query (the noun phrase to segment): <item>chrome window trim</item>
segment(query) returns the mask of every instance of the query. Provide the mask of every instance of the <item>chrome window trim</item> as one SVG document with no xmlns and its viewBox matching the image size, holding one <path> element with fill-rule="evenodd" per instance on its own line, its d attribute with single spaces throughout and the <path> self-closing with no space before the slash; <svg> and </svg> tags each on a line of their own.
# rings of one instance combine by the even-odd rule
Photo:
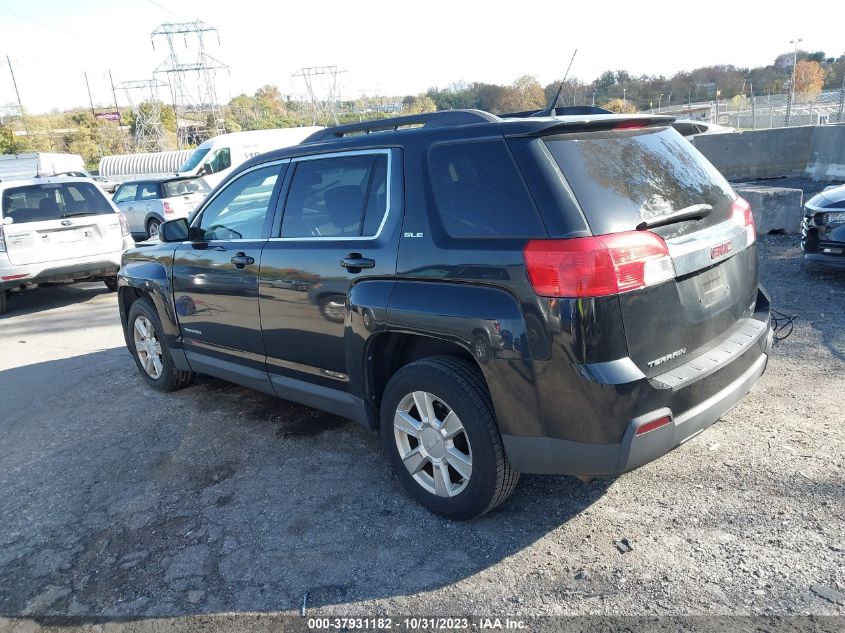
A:
<svg viewBox="0 0 845 633">
<path fill-rule="evenodd" d="M 196 227 L 196 222 L 200 219 L 207 208 L 213 201 L 233 184 L 248 174 L 260 169 L 290 163 L 292 159 L 281 159 L 259 164 L 249 168 L 239 174 L 207 199 L 203 201 L 202 206 L 197 209 L 193 217 L 189 222 L 189 226 Z M 238 241 L 240 240 L 213 240 L 216 241 Z M 240 241 L 257 241 L 244 239 Z M 257 238 L 257 240 L 262 240 L 267 238 Z M 268 204 L 268 212 L 271 211 Z M 190 241 L 181 243 L 192 243 Z"/>
<path fill-rule="evenodd" d="M 354 150 L 320 153 L 297 157 L 290 159 L 291 163 L 360 155 L 385 155 L 387 159 L 386 190 L 386 206 L 382 220 L 375 234 L 366 236 L 335 237 L 327 236 L 269 237 L 270 242 L 332 242 L 367 241 L 379 239 L 391 213 L 392 201 L 392 148 L 380 148 L 380 149 Z M 284 219 L 284 208 L 279 229 L 281 233 Z M 293 184 L 294 173 L 289 184 Z"/>
<path fill-rule="evenodd" d="M 675 268 L 676 276 L 682 276 L 705 268 L 730 258 L 747 248 L 749 244 L 746 228 L 730 220 L 726 220 L 720 224 L 688 234 L 665 240 Z M 731 249 L 718 257 L 713 258 L 711 248 L 730 241 Z"/>
</svg>

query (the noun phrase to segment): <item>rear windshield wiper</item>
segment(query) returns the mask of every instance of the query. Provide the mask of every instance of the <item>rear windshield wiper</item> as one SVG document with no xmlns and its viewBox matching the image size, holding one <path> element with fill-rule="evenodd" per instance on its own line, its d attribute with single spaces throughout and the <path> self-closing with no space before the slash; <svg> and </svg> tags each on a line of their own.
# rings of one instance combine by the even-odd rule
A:
<svg viewBox="0 0 845 633">
<path fill-rule="evenodd" d="M 660 226 L 667 225 L 694 219 L 699 220 L 705 218 L 713 211 L 713 207 L 708 204 L 696 204 L 684 208 L 675 213 L 665 216 L 656 218 L 642 222 L 636 226 L 637 230 L 641 231 Z"/>
<path fill-rule="evenodd" d="M 80 212 L 69 212 L 62 215 L 63 218 L 76 217 L 92 215 L 97 215 L 101 212 L 87 211 L 82 211 Z"/>
</svg>

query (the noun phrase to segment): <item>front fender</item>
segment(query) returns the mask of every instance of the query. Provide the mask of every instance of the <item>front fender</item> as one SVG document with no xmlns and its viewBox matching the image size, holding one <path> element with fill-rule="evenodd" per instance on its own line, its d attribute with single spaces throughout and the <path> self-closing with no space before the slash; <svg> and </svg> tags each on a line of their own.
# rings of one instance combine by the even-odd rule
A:
<svg viewBox="0 0 845 633">
<path fill-rule="evenodd" d="M 169 269 L 169 265 L 159 261 L 146 259 L 134 260 L 125 261 L 118 274 L 118 298 L 121 320 L 127 345 L 131 349 L 130 333 L 128 323 L 128 312 L 132 302 L 139 294 L 149 297 L 153 303 L 159 316 L 167 343 L 178 367 L 187 369 L 187 364 L 180 362 L 181 352 L 181 333 L 172 297 Z"/>
</svg>

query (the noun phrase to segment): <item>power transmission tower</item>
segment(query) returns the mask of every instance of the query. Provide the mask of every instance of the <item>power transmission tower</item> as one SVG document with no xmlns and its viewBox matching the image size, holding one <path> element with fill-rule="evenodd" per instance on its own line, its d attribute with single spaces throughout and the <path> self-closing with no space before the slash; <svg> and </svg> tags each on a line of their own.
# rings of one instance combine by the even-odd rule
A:
<svg viewBox="0 0 845 633">
<path fill-rule="evenodd" d="M 137 151 L 148 152 L 162 151 L 166 149 L 166 137 L 161 118 L 161 102 L 158 97 L 158 89 L 168 84 L 156 79 L 129 81 L 118 84 L 117 89 L 124 91 L 129 105 L 133 109 L 135 126 L 134 135 L 134 146 Z"/>
<path fill-rule="evenodd" d="M 332 121 L 338 125 L 337 108 L 338 101 L 337 86 L 337 74 L 347 71 L 338 71 L 337 66 L 304 67 L 292 75 L 292 77 L 301 77 L 306 85 L 307 95 L 312 111 L 312 124 Z M 317 93 L 325 93 L 325 99 Z M 319 82 L 323 86 L 317 85 Z"/>
<path fill-rule="evenodd" d="M 177 119 L 177 146 L 181 147 L 188 140 L 189 132 L 179 125 L 180 117 L 198 119 L 193 127 L 203 129 L 206 138 L 225 133 L 226 129 L 217 99 L 215 83 L 216 71 L 222 69 L 228 70 L 228 66 L 205 52 L 205 36 L 209 33 L 214 33 L 220 41 L 217 29 L 199 20 L 191 22 L 163 23 L 150 34 L 154 49 L 156 38 L 165 38 L 170 54 L 154 71 L 154 75 L 166 74 Z M 180 38 L 186 51 L 180 55 L 177 49 L 177 43 Z M 190 133 L 191 140 L 203 140 Z"/>
</svg>

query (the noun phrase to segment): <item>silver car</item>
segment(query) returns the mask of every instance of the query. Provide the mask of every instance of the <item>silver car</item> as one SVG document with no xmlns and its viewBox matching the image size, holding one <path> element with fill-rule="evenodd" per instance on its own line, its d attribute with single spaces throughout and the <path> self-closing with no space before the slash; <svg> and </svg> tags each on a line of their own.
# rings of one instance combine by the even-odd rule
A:
<svg viewBox="0 0 845 633">
<path fill-rule="evenodd" d="M 157 236 L 160 224 L 167 220 L 188 216 L 210 190 L 206 183 L 201 178 L 193 177 L 166 176 L 125 182 L 115 192 L 113 201 L 126 216 L 133 237 L 149 238 Z"/>
</svg>

